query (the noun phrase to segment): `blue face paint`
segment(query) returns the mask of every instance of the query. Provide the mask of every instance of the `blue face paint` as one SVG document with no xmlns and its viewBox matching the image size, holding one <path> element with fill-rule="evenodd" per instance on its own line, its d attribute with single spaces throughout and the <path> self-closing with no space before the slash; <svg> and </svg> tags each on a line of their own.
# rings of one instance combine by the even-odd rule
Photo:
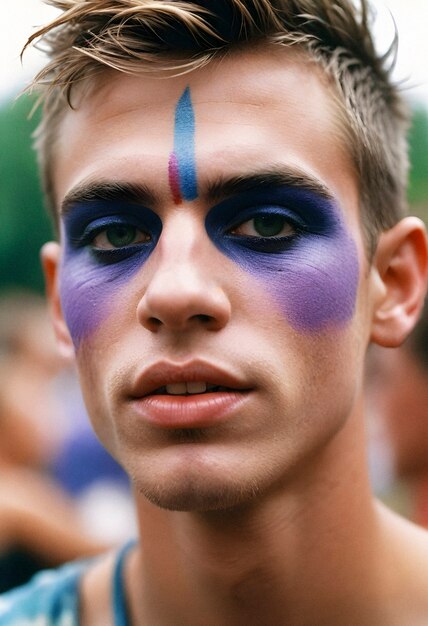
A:
<svg viewBox="0 0 428 626">
<path fill-rule="evenodd" d="M 65 318 L 75 346 L 79 346 L 81 340 L 93 332 L 108 315 L 120 287 L 129 280 L 147 259 L 156 245 L 162 229 L 160 218 L 151 210 L 135 204 L 113 201 L 91 201 L 74 205 L 65 216 L 63 224 L 64 254 L 61 267 L 60 295 Z M 101 237 L 110 248 L 94 247 L 94 240 Z M 109 243 L 109 237 L 117 246 Z M 147 232 L 147 237 L 139 235 Z"/>
<path fill-rule="evenodd" d="M 175 204 L 179 204 L 184 200 L 192 201 L 198 196 L 195 157 L 195 118 L 190 93 L 189 87 L 187 87 L 178 102 L 175 113 L 174 140 L 174 150 L 170 156 L 168 166 L 170 186 Z"/>
<path fill-rule="evenodd" d="M 211 209 L 206 218 L 206 230 L 216 246 L 243 269 L 258 279 L 273 296 L 289 323 L 299 332 L 317 332 L 327 327 L 344 325 L 353 316 L 358 285 L 359 269 L 357 251 L 355 243 L 348 233 L 340 215 L 339 208 L 331 201 L 307 190 L 289 187 L 273 187 L 244 193 L 226 200 Z M 289 236 L 257 237 L 234 233 L 238 226 L 254 218 L 267 220 L 292 225 L 294 232 Z"/>
<path fill-rule="evenodd" d="M 271 187 L 243 193 L 221 202 L 210 210 L 206 219 L 207 233 L 218 248 L 244 270 L 255 277 L 273 296 L 289 323 L 297 330 L 303 332 L 317 332 L 327 327 L 344 325 L 352 316 L 354 311 L 359 272 L 356 246 L 346 229 L 337 206 L 329 200 L 307 190 L 288 187 Z M 91 201 L 74 205 L 65 216 L 63 225 L 64 253 L 61 269 L 61 300 L 66 321 L 76 347 L 101 324 L 110 312 L 120 289 L 143 265 L 155 247 L 162 231 L 162 223 L 158 215 L 149 209 L 136 204 L 114 201 Z M 253 220 L 266 224 L 291 224 L 291 236 L 255 236 L 244 234 L 242 225 Z"/>
<path fill-rule="evenodd" d="M 116 292 L 142 265 L 154 248 L 162 230 L 162 224 L 158 216 L 150 210 L 135 204 L 105 200 L 85 202 L 73 206 L 64 219 L 63 236 L 65 242 L 61 273 L 61 299 L 66 321 L 76 346 L 97 327 L 108 314 Z M 195 119 L 189 88 L 186 88 L 176 105 L 174 129 L 174 149 L 169 158 L 169 178 L 174 200 L 177 204 L 197 197 L 197 183 L 195 159 Z M 101 233 L 112 232 L 118 228 L 125 232 L 131 228 L 148 233 L 151 238 L 145 243 L 120 245 L 111 249 L 100 249 L 92 245 L 92 241 Z"/>
</svg>

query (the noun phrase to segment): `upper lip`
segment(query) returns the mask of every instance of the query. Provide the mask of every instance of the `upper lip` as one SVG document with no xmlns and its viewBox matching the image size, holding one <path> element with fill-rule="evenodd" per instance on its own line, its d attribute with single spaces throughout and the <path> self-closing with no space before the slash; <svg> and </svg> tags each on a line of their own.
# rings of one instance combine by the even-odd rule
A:
<svg viewBox="0 0 428 626">
<path fill-rule="evenodd" d="M 160 388 L 170 384 L 188 382 L 205 382 L 211 385 L 229 388 L 242 391 L 251 389 L 251 385 L 242 378 L 221 367 L 199 359 L 183 363 L 179 363 L 166 360 L 159 361 L 145 368 L 137 377 L 131 388 L 131 398 L 140 398 L 151 394 Z"/>
</svg>

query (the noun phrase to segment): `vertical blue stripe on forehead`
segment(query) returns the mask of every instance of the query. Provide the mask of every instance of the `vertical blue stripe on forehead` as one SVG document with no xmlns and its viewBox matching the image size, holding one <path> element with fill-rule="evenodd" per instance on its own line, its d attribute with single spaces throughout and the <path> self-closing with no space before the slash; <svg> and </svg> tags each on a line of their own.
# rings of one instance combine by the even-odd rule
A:
<svg viewBox="0 0 428 626">
<path fill-rule="evenodd" d="M 179 183 L 180 187 L 181 195 L 184 200 L 194 200 L 197 196 L 197 184 L 195 154 L 195 117 L 189 87 L 187 87 L 178 101 L 175 113 L 174 142 L 174 151 L 178 164 Z"/>
</svg>

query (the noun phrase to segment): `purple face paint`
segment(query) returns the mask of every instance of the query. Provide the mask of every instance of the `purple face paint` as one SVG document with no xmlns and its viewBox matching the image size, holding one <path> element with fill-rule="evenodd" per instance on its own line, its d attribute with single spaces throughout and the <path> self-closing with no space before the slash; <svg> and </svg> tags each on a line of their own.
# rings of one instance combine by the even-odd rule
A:
<svg viewBox="0 0 428 626">
<path fill-rule="evenodd" d="M 195 157 L 195 118 L 190 93 L 189 87 L 187 87 L 178 102 L 175 113 L 174 140 L 174 149 L 169 158 L 168 169 L 170 186 L 175 204 L 180 204 L 184 200 L 190 201 L 196 199 L 198 194 L 197 189 L 197 183 Z"/>
<path fill-rule="evenodd" d="M 160 219 L 153 211 L 138 205 L 124 202 L 108 200 L 81 202 L 73 206 L 65 216 L 63 225 L 64 253 L 61 267 L 60 288 L 61 301 L 66 321 L 75 346 L 78 347 L 82 339 L 92 333 L 109 314 L 122 285 L 127 282 L 144 263 L 153 250 L 163 228 Z M 93 245 L 94 239 L 102 235 L 104 241 L 109 247 L 98 248 Z"/>
<path fill-rule="evenodd" d="M 61 299 L 66 321 L 76 348 L 81 340 L 94 331 L 110 312 L 119 288 L 140 268 L 154 248 L 162 230 L 162 225 L 158 216 L 149 209 L 134 204 L 107 199 L 97 201 L 83 201 L 72 206 L 65 216 L 62 235 L 65 242 L 61 273 Z M 174 149 L 169 158 L 169 179 L 174 200 L 177 204 L 197 197 L 197 182 L 194 152 L 195 118 L 189 88 L 186 88 L 176 105 L 174 131 Z M 118 245 L 111 245 L 109 249 L 101 249 L 91 243 L 100 233 L 113 235 L 118 241 Z M 132 237 L 132 232 L 148 234 L 148 241 L 144 243 Z"/>
<path fill-rule="evenodd" d="M 332 201 L 307 190 L 293 187 L 270 187 L 240 194 L 219 204 L 211 209 L 206 219 L 206 229 L 218 248 L 247 272 L 258 278 L 273 296 L 289 323 L 299 332 L 316 332 L 332 326 L 341 326 L 351 319 L 354 311 L 359 273 L 359 269 L 356 245 L 348 233 L 341 217 L 339 209 Z M 251 236 L 233 233 L 238 226 L 248 221 L 260 218 L 292 225 L 295 233 L 290 236 Z"/>
<path fill-rule="evenodd" d="M 347 231 L 338 208 L 332 200 L 305 189 L 291 186 L 261 184 L 254 190 L 237 194 L 210 209 L 206 219 L 207 233 L 218 248 L 246 271 L 258 279 L 273 296 L 289 323 L 301 332 L 316 332 L 328 327 L 344 325 L 353 316 L 359 275 L 358 257 L 355 243 Z M 146 207 L 109 196 L 76 202 L 67 210 L 63 222 L 64 254 L 61 267 L 61 300 L 66 321 L 76 347 L 102 323 L 110 313 L 122 287 L 143 265 L 155 247 L 162 231 L 162 223 L 158 215 Z M 170 185 L 175 201 L 191 200 L 198 196 L 194 152 L 194 115 L 188 87 L 177 104 L 175 119 L 174 149 L 169 162 Z M 260 233 L 244 234 L 243 223 L 292 224 L 292 234 L 283 235 Z"/>
</svg>

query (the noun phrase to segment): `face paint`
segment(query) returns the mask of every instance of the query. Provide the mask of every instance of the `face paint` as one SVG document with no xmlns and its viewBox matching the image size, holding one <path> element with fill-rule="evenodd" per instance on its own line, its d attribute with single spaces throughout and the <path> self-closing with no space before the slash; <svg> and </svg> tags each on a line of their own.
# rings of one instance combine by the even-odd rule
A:
<svg viewBox="0 0 428 626">
<path fill-rule="evenodd" d="M 175 204 L 179 204 L 184 200 L 190 201 L 196 199 L 197 195 L 197 184 L 195 158 L 195 118 L 190 93 L 190 89 L 187 87 L 178 102 L 175 113 L 174 140 L 174 149 L 169 158 L 168 169 L 170 186 Z"/>
<path fill-rule="evenodd" d="M 358 283 L 359 269 L 356 245 L 348 233 L 340 215 L 339 208 L 331 201 L 307 190 L 288 187 L 274 187 L 241 194 L 225 201 L 212 208 L 206 217 L 206 229 L 216 246 L 243 269 L 260 280 L 272 295 L 291 326 L 301 332 L 317 332 L 327 327 L 344 325 L 353 316 Z M 263 225 L 263 219 L 265 224 L 287 225 L 286 236 L 265 236 L 255 236 L 239 233 L 244 223 L 250 224 L 253 231 L 257 224 Z"/>
<path fill-rule="evenodd" d="M 67 324 L 76 349 L 82 340 L 95 330 L 108 315 L 115 304 L 115 299 L 121 286 L 128 281 L 147 259 L 157 243 L 162 229 L 161 221 L 154 212 L 144 207 L 124 202 L 110 201 L 90 201 L 73 206 L 65 216 L 62 228 L 62 235 L 64 242 L 64 254 L 61 266 L 60 289 L 61 302 Z"/>
</svg>

